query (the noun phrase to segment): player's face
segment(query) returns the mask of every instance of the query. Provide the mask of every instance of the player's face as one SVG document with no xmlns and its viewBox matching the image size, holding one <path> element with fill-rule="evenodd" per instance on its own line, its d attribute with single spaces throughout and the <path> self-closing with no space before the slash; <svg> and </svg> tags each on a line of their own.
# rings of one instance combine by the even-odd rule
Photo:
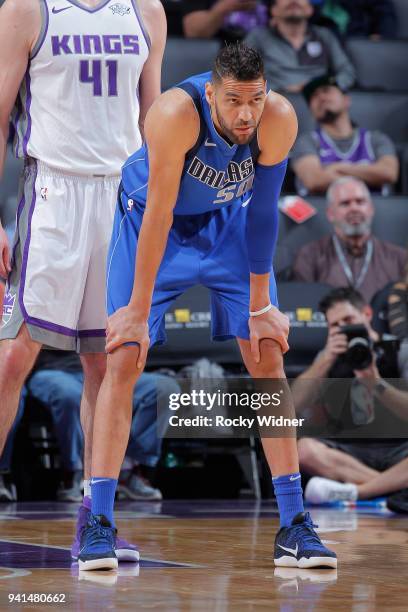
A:
<svg viewBox="0 0 408 612">
<path fill-rule="evenodd" d="M 313 8 L 309 0 L 278 0 L 271 6 L 271 14 L 273 18 L 281 19 L 298 20 L 308 19 L 313 14 Z"/>
<path fill-rule="evenodd" d="M 334 199 L 328 208 L 327 213 L 328 219 L 335 227 L 338 234 L 342 238 L 353 236 L 361 236 L 369 233 L 374 213 L 372 202 L 362 185 L 351 181 L 348 183 L 338 185 L 334 193 Z"/>
<path fill-rule="evenodd" d="M 344 95 L 338 87 L 334 86 L 323 86 L 316 89 L 311 98 L 310 103 L 310 110 L 315 119 L 319 122 L 323 121 L 328 113 L 332 115 L 337 116 L 349 108 L 349 100 L 348 96 Z"/>
<path fill-rule="evenodd" d="M 242 145 L 247 143 L 252 139 L 261 119 L 266 99 L 266 84 L 263 78 L 247 82 L 240 82 L 230 78 L 225 78 L 220 83 L 208 84 L 206 92 L 208 101 L 211 107 L 212 116 L 215 126 L 222 136 L 227 137 L 232 143 Z"/>
<path fill-rule="evenodd" d="M 330 329 L 347 325 L 355 325 L 362 324 L 368 327 L 370 319 L 370 315 L 371 309 L 367 308 L 363 308 L 361 311 L 354 306 L 350 302 L 344 301 L 346 302 L 340 302 L 335 304 L 326 311 L 326 318 L 329 329 Z"/>
</svg>

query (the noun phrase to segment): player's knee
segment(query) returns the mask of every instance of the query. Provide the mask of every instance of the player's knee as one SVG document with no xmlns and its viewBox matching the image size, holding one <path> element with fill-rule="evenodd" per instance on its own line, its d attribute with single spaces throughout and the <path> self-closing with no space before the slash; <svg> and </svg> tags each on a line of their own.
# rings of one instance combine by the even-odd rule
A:
<svg viewBox="0 0 408 612">
<path fill-rule="evenodd" d="M 12 340 L 7 340 L 2 342 L 0 348 L 0 367 L 1 377 L 4 382 L 18 385 L 23 383 L 30 370 L 35 357 L 31 348 L 26 345 L 18 339 Z"/>
<path fill-rule="evenodd" d="M 298 451 L 299 461 L 300 467 L 306 470 L 310 469 L 314 466 L 316 457 L 316 444 L 314 440 L 310 438 L 301 438 L 298 442 Z"/>
<path fill-rule="evenodd" d="M 81 361 L 84 373 L 85 380 L 90 383 L 100 385 L 105 375 L 106 371 L 106 363 L 107 363 L 105 354 L 82 354 L 81 357 Z"/>
<path fill-rule="evenodd" d="M 137 368 L 139 349 L 138 347 L 120 347 L 108 356 L 106 374 L 109 380 L 112 385 L 126 386 L 130 386 L 135 384 L 142 371 L 143 370 Z"/>
</svg>

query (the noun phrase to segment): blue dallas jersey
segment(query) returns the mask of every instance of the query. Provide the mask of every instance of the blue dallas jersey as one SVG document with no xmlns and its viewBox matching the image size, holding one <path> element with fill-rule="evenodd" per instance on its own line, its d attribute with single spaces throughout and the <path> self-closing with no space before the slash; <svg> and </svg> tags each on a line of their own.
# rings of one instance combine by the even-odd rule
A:
<svg viewBox="0 0 408 612">
<path fill-rule="evenodd" d="M 216 210 L 222 207 L 234 205 L 242 206 L 250 198 L 254 177 L 255 164 L 259 153 L 256 134 L 249 144 L 245 145 L 232 144 L 219 135 L 215 127 L 211 116 L 210 107 L 205 97 L 205 83 L 211 80 L 211 72 L 193 76 L 176 86 L 191 96 L 200 117 L 200 132 L 195 146 L 187 153 L 178 196 L 174 210 L 175 215 L 194 215 Z M 147 147 L 144 145 L 129 158 L 122 170 L 122 182 L 124 191 L 127 197 L 132 199 L 143 209 L 146 203 L 149 168 Z"/>
</svg>

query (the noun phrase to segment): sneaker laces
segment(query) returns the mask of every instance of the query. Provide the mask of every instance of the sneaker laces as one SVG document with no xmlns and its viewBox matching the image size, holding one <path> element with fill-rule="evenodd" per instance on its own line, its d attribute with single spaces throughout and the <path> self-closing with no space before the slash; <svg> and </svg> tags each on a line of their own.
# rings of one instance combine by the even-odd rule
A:
<svg viewBox="0 0 408 612">
<path fill-rule="evenodd" d="M 306 544 L 323 546 L 319 536 L 314 529 L 318 527 L 318 525 L 314 524 L 311 518 L 309 513 L 307 513 L 304 522 L 294 526 L 292 528 L 295 532 L 296 536 L 300 530 L 302 533 L 303 540 Z M 302 531 L 306 528 L 306 532 Z"/>
<path fill-rule="evenodd" d="M 91 519 L 91 523 L 86 531 L 87 535 L 87 542 L 90 546 L 100 543 L 101 540 L 108 538 L 114 547 L 117 529 L 113 528 L 103 527 L 98 520 L 93 517 Z"/>
</svg>

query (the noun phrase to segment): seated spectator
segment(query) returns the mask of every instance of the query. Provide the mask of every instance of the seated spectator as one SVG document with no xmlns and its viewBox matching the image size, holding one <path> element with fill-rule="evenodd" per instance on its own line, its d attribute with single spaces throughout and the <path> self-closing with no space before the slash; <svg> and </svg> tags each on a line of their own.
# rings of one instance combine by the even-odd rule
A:
<svg viewBox="0 0 408 612">
<path fill-rule="evenodd" d="M 336 36 L 328 29 L 312 25 L 308 22 L 313 12 L 313 8 L 309 0 L 273 0 L 270 9 L 272 20 L 270 25 L 256 28 L 249 33 L 245 40 L 246 44 L 255 48 L 262 53 L 265 64 L 265 73 L 269 86 L 274 90 L 291 93 L 301 92 L 306 84 L 313 79 L 326 73 L 330 70 L 334 72 L 337 81 L 343 89 L 348 89 L 353 85 L 355 78 L 355 71 L 350 61 L 343 50 Z"/>
<path fill-rule="evenodd" d="M 235 42 L 242 39 L 247 33 L 255 27 L 267 24 L 268 20 L 268 10 L 263 1 L 257 0 L 189 0 L 184 10 L 183 25 L 186 38 L 211 38 L 216 36 L 224 42 Z"/>
<path fill-rule="evenodd" d="M 349 113 L 351 99 L 340 87 L 336 79 L 327 75 L 311 81 L 303 91 L 317 125 L 314 131 L 302 134 L 298 137 L 291 154 L 292 167 L 300 184 L 298 190 L 303 195 L 308 192 L 321 193 L 325 191 L 333 180 L 342 176 L 354 176 L 364 181 L 372 190 L 381 191 L 385 194 L 390 191 L 389 186 L 398 181 L 399 165 L 394 146 L 388 136 L 379 131 L 372 131 L 355 126 L 351 121 Z"/>
<path fill-rule="evenodd" d="M 305 499 L 312 503 L 323 503 L 341 500 L 350 501 L 367 499 L 388 494 L 405 489 L 408 484 L 408 440 L 398 436 L 408 429 L 408 391 L 399 389 L 385 381 L 381 377 L 398 378 L 400 373 L 398 367 L 398 348 L 395 342 L 385 342 L 385 338 L 380 338 L 370 325 L 372 311 L 360 294 L 351 288 L 340 288 L 333 291 L 322 300 L 319 309 L 325 314 L 328 325 L 328 337 L 326 345 L 314 360 L 313 364 L 294 381 L 292 390 L 295 406 L 299 412 L 309 416 L 310 421 L 316 418 L 325 424 L 325 431 L 335 431 L 331 423 L 336 422 L 339 437 L 327 439 L 301 438 L 298 443 L 300 468 L 313 477 L 308 483 L 305 490 Z M 346 325 L 359 325 L 365 328 L 368 336 L 374 343 L 370 349 L 372 362 L 367 366 L 367 361 L 352 365 L 348 353 L 348 339 L 341 328 Z M 359 427 L 362 433 L 359 438 L 345 439 L 340 437 L 344 430 L 357 432 Z M 338 399 L 341 395 L 341 407 L 339 411 Z"/>
<path fill-rule="evenodd" d="M 43 351 L 40 355 L 34 373 L 27 382 L 27 387 L 32 397 L 38 400 L 50 411 L 60 451 L 63 471 L 61 484 L 56 497 L 61 501 L 81 501 L 81 486 L 83 439 L 80 417 L 80 406 L 83 384 L 83 375 L 79 359 L 76 354 L 56 351 Z M 157 402 L 171 393 L 179 391 L 177 383 L 167 376 L 143 373 L 134 389 L 133 416 L 128 447 L 125 460 L 126 466 L 121 473 L 118 486 L 118 493 L 122 499 L 158 500 L 162 498 L 160 491 L 152 486 L 148 477 L 149 472 L 158 463 L 161 452 L 161 439 L 167 423 L 157 421 Z"/>
<path fill-rule="evenodd" d="M 327 217 L 333 228 L 333 233 L 307 244 L 300 248 L 291 271 L 293 280 L 308 282 L 322 282 L 337 288 L 348 285 L 360 291 L 366 301 L 369 302 L 375 294 L 389 283 L 398 280 L 403 275 L 407 260 L 407 252 L 401 247 L 381 240 L 372 234 L 372 224 L 374 213 L 374 206 L 369 192 L 363 181 L 352 177 L 343 177 L 333 182 L 327 193 Z"/>
</svg>

